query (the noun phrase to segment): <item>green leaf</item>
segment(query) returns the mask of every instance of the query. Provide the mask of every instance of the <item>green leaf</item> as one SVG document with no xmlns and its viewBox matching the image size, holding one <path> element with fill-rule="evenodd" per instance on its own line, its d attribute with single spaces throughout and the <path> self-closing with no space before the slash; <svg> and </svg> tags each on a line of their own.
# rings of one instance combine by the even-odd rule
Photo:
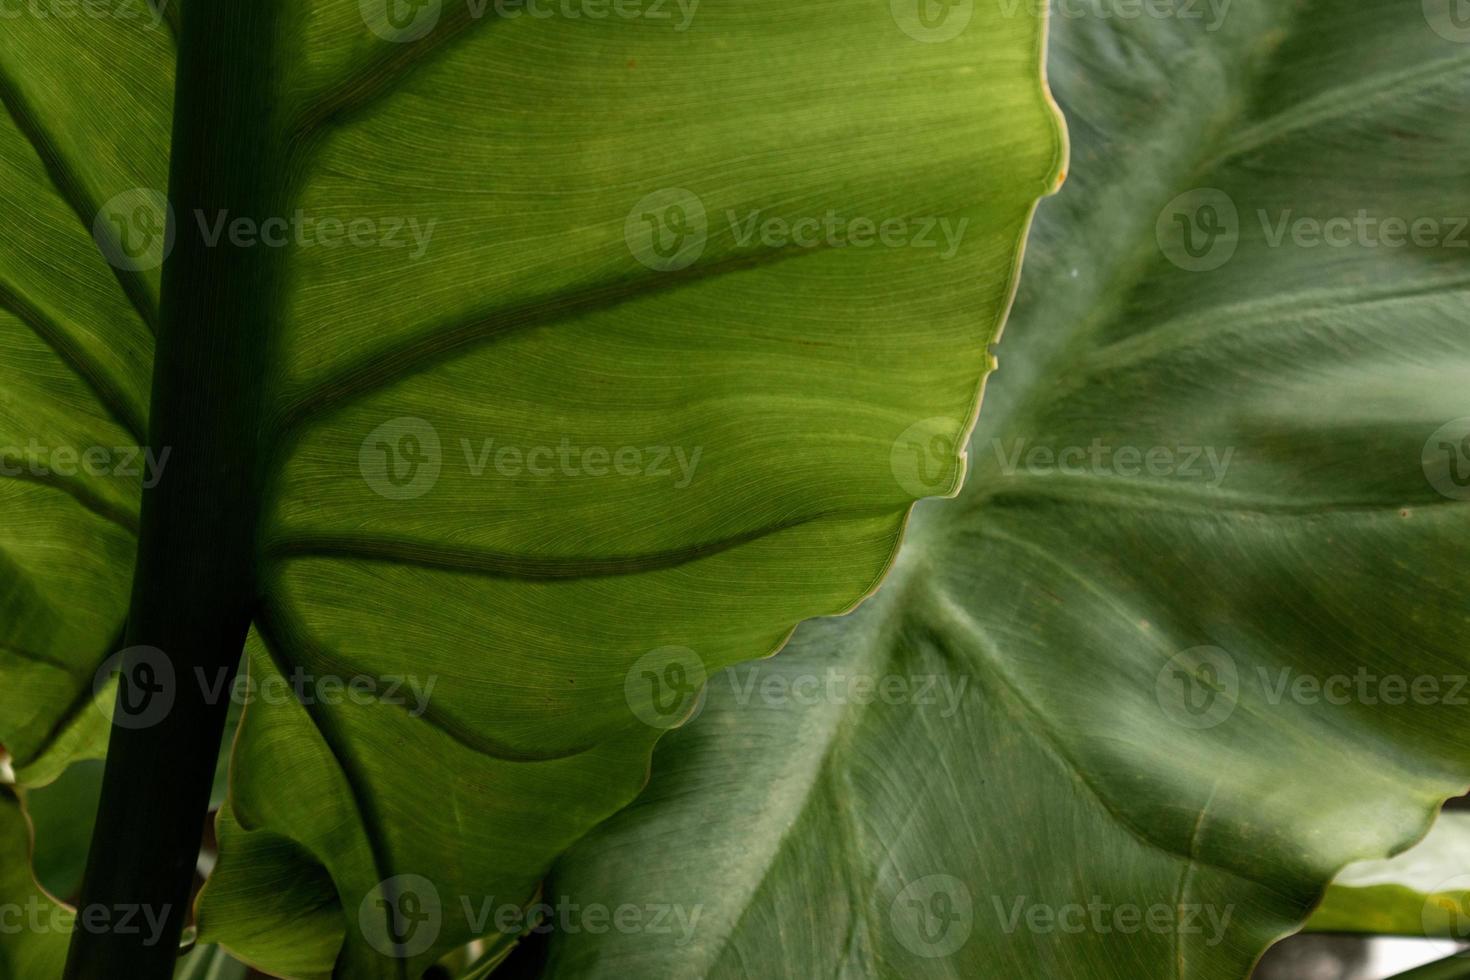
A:
<svg viewBox="0 0 1470 980">
<path fill-rule="evenodd" d="M 1462 941 L 1470 937 L 1470 813 L 1448 811 L 1441 815 L 1422 842 L 1394 857 L 1350 864 L 1339 873 L 1304 928 L 1309 931 L 1359 933 L 1435 937 Z M 1451 943 L 1447 955 L 1457 947 Z"/>
<path fill-rule="evenodd" d="M 1470 362 L 1470 254 L 1447 238 L 1470 208 L 1470 50 L 1438 31 L 1449 23 L 1395 0 L 1237 0 L 1214 30 L 1208 19 L 1063 17 L 1054 24 L 1051 76 L 1075 139 L 1068 187 L 1042 207 L 1029 247 L 1027 272 L 970 453 L 974 471 L 960 500 L 920 506 L 894 571 L 876 597 L 848 618 L 806 624 L 779 658 L 714 677 L 700 718 L 659 746 L 648 791 L 559 862 L 547 891 L 583 908 L 656 907 L 700 916 L 694 929 L 554 933 L 548 976 L 814 976 L 1072 978 L 1242 978 L 1267 944 L 1297 928 L 1342 865 L 1395 853 L 1421 837 L 1442 802 L 1470 781 L 1463 740 L 1470 574 L 1459 552 L 1470 528 L 1464 447 Z M 1259 219 L 1358 217 L 1431 220 L 1438 243 L 1388 246 L 1273 246 Z M 1239 219 L 1209 250 L 1201 226 L 1227 222 L 1227 198 Z M 1229 260 L 1205 270 L 1181 250 L 1186 225 L 1202 258 Z"/>
<path fill-rule="evenodd" d="M 285 836 L 243 831 L 231 807 L 219 812 L 216 825 L 220 851 L 218 860 L 196 906 L 202 940 L 223 939 L 238 957 L 283 976 L 307 980 L 331 978 L 333 963 L 351 926 L 328 873 L 310 852 Z"/>
<path fill-rule="evenodd" d="M 26 782 L 47 782 L 70 757 L 99 754 L 111 672 L 97 667 L 119 647 L 137 541 L 139 487 L 158 476 L 128 632 L 228 628 L 190 592 L 253 615 L 249 700 L 235 745 L 218 868 L 200 903 L 201 938 L 293 975 L 408 976 L 475 935 L 459 897 L 529 902 L 553 857 L 638 793 L 656 737 L 688 716 L 704 674 L 775 650 L 801 619 L 850 610 L 885 573 L 914 499 L 953 492 L 1036 198 L 1058 185 L 1064 150 L 1058 115 L 1038 77 L 1043 28 L 1035 14 L 980 7 L 926 24 L 899 4 L 765 1 L 679 7 L 694 18 L 497 16 L 482 5 L 426 5 L 395 28 L 387 4 L 269 2 L 225 26 L 226 6 L 200 1 L 182 17 L 178 119 L 169 123 L 173 33 L 166 22 L 19 17 L 0 42 L 7 162 L 3 339 L 24 362 L 0 403 L 0 444 L 46 450 L 47 476 L 1 479 L 0 586 L 6 741 Z M 61 474 L 54 451 L 143 444 L 145 427 L 160 445 L 153 471 L 129 478 Z M 391 940 L 392 910 L 421 882 L 444 904 L 426 945 Z M 162 173 L 172 150 L 171 202 L 241 192 L 239 213 L 183 210 L 166 237 Z M 166 690 L 216 682 L 163 660 Z M 683 677 L 672 703 L 650 684 Z M 175 248 L 162 291 L 153 267 Z M 152 359 L 156 413 L 145 421 Z M 190 239 L 219 234 L 218 254 Z M 285 248 L 259 244 L 289 228 Z"/>
<path fill-rule="evenodd" d="M 72 898 L 79 888 L 94 824 L 102 778 L 102 762 L 95 760 L 83 760 L 70 767 L 55 781 L 43 787 L 26 791 L 26 811 L 35 829 L 34 871 L 40 884 L 53 894 L 66 898 Z"/>
<path fill-rule="evenodd" d="M 0 343 L 8 370 L 0 405 L 0 589 L 0 667 L 4 675 L 1 737 L 23 782 L 48 783 L 72 757 L 102 754 L 107 718 L 91 709 L 92 675 L 103 658 L 117 649 L 126 612 L 142 482 L 138 447 L 144 445 L 159 285 L 157 271 L 110 267 L 93 238 L 94 224 L 104 240 L 112 228 L 98 213 L 125 203 L 132 188 L 163 188 L 167 167 L 174 52 L 168 35 L 145 20 L 20 16 L 8 19 L 0 53 L 0 97 L 9 113 L 0 118 L 0 222 L 4 261 L 0 277 Z"/>
<path fill-rule="evenodd" d="M 74 919 L 73 911 L 42 890 L 30 872 L 31 828 L 20 799 L 12 786 L 0 784 L 0 905 L 4 910 L 4 940 L 0 944 L 0 975 L 9 978 L 47 978 L 60 976 Z"/>
<path fill-rule="evenodd" d="M 248 968 L 243 964 L 233 959 L 223 950 L 218 947 L 208 946 L 196 947 L 186 958 L 182 959 L 175 974 L 175 980 L 246 980 L 249 974 Z"/>
</svg>

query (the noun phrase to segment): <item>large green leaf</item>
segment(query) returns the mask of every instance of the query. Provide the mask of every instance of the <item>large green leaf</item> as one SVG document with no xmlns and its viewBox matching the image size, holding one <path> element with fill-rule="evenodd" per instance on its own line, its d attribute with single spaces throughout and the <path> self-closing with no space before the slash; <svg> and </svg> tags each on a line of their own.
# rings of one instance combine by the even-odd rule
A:
<svg viewBox="0 0 1470 980">
<path fill-rule="evenodd" d="M 157 269 L 110 267 L 92 238 L 95 224 L 103 241 L 115 229 L 98 214 L 132 188 L 163 188 L 167 172 L 173 56 L 169 35 L 146 19 L 8 16 L 0 49 L 0 95 L 9 114 L 0 119 L 0 246 L 0 346 L 8 370 L 0 397 L 0 671 L 0 738 L 26 781 L 53 779 L 69 756 L 101 752 L 107 719 L 89 708 L 94 670 L 116 644 L 125 617 L 142 482 L 150 476 L 137 448 L 146 444 L 146 416 L 159 287 Z"/>
<path fill-rule="evenodd" d="M 0 398 L 0 446 L 82 449 L 143 444 L 154 320 L 161 320 L 156 395 L 179 416 L 191 371 L 249 373 L 249 399 L 199 404 L 235 425 L 210 434 L 210 416 L 146 420 L 221 463 L 221 523 L 236 522 L 240 484 L 263 483 L 245 571 L 216 568 L 226 557 L 184 553 L 205 527 L 157 517 L 142 567 L 255 582 L 249 668 L 256 692 L 237 737 L 218 870 L 200 906 L 202 937 L 293 975 L 410 975 L 478 930 L 450 915 L 423 943 L 388 938 L 412 882 L 425 882 L 453 911 L 468 893 L 528 902 L 552 858 L 639 791 L 654 740 L 693 709 L 692 685 L 668 708 L 643 676 L 673 680 L 772 652 L 802 618 L 850 609 L 886 571 L 913 500 L 952 492 L 1036 198 L 1058 185 L 1063 155 L 1059 118 L 1040 81 L 1041 19 L 985 6 L 922 19 L 899 3 L 751 0 L 678 6 L 543 5 L 553 16 L 483 5 L 273 1 L 253 12 L 199 0 L 176 27 L 187 65 L 171 157 L 190 194 L 246 188 L 249 210 L 174 214 L 173 239 L 161 234 L 175 25 L 146 19 L 19 16 L 0 39 L 6 163 L 2 343 L 21 360 Z M 74 475 L 56 467 L 0 481 L 4 740 L 24 781 L 48 782 L 67 758 L 98 753 L 103 713 L 92 710 L 94 679 L 125 618 L 143 477 Z M 189 236 L 218 236 L 218 258 L 194 242 L 161 293 L 187 306 L 159 311 L 157 264 Z M 193 319 L 214 295 L 190 290 L 205 273 L 231 310 L 218 344 Z M 238 29 L 210 50 L 241 70 L 204 71 L 190 43 L 207 24 Z M 135 593 L 153 619 L 172 607 L 144 580 Z M 239 107 L 238 85 L 262 86 L 257 103 Z M 213 350 L 245 361 L 197 366 Z M 173 684 L 214 683 L 178 668 Z M 310 697 L 281 696 L 300 677 Z"/>
<path fill-rule="evenodd" d="M 850 617 L 805 625 L 779 658 L 714 677 L 702 716 L 660 745 L 647 793 L 559 862 L 548 891 L 578 907 L 659 906 L 699 915 L 697 929 L 554 933 L 549 976 L 820 976 L 1067 978 L 1242 978 L 1268 943 L 1294 929 L 1344 863 L 1390 855 L 1421 837 L 1441 802 L 1470 782 L 1464 739 L 1470 574 L 1458 547 L 1469 535 L 1470 240 L 1458 215 L 1470 215 L 1470 48 L 1453 40 L 1444 8 L 1386 0 L 1236 0 L 1225 18 L 1072 16 L 1055 23 L 1050 70 L 1075 141 L 1070 183 L 1038 216 L 1022 288 L 970 453 L 975 470 L 960 500 L 920 506 L 894 572 L 876 598 Z M 1318 247 L 1270 238 L 1282 220 L 1348 218 L 1350 243 Z M 1398 223 L 1356 237 L 1359 214 Z M 1423 218 L 1418 245 L 1402 234 Z"/>
</svg>

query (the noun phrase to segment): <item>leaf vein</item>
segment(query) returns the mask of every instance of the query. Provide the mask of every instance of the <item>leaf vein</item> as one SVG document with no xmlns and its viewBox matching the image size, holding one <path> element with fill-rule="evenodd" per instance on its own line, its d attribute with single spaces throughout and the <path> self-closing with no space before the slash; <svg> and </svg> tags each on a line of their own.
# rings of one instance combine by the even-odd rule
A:
<svg viewBox="0 0 1470 980">
<path fill-rule="evenodd" d="M 0 64 L 0 102 L 4 103 L 17 129 L 28 142 L 41 161 L 59 196 L 71 207 L 87 234 L 91 236 L 93 220 L 99 209 L 98 203 L 90 198 L 79 177 L 69 166 L 61 153 L 45 133 L 31 108 L 26 102 L 19 88 Z M 140 273 L 107 263 L 122 291 L 150 332 L 157 334 L 158 312 Z"/>
</svg>

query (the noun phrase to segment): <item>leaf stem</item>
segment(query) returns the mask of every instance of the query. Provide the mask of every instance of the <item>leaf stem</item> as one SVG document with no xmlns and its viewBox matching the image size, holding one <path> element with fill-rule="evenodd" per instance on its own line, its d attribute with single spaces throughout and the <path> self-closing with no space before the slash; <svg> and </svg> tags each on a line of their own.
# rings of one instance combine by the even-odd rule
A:
<svg viewBox="0 0 1470 980">
<path fill-rule="evenodd" d="M 66 980 L 166 980 L 174 969 L 234 674 L 250 624 L 256 596 L 256 531 L 265 452 L 261 444 L 265 368 L 271 361 L 283 250 L 231 235 L 229 225 L 242 217 L 257 227 L 286 211 L 288 168 L 282 166 L 278 96 L 286 0 L 191 0 L 182 11 L 169 190 L 175 237 L 164 271 L 148 440 L 158 459 L 169 453 L 162 479 L 144 493 L 127 642 L 101 798 L 65 974 Z M 224 235 L 208 234 L 224 215 Z"/>
</svg>

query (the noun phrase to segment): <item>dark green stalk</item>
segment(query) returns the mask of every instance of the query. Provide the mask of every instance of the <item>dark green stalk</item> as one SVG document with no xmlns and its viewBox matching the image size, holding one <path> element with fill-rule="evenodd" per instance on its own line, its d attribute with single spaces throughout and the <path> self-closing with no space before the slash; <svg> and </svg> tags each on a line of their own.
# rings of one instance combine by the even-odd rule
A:
<svg viewBox="0 0 1470 980">
<path fill-rule="evenodd" d="M 284 0 L 191 0 L 182 11 L 169 196 L 176 224 L 175 248 L 165 265 L 148 440 L 156 453 L 170 452 L 163 479 L 145 494 L 126 644 L 162 650 L 171 669 L 131 677 L 127 704 L 120 693 L 100 803 L 65 975 L 68 980 L 165 980 L 174 968 L 228 702 L 227 686 L 241 653 L 254 606 L 257 508 L 261 481 L 263 386 L 283 249 L 232 244 L 228 232 L 212 244 L 199 225 L 215 226 L 221 212 L 258 223 L 284 212 L 279 110 L 274 98 Z M 150 686 L 172 706 L 156 722 L 138 727 L 145 715 L 130 713 Z M 132 922 L 162 921 L 162 932 L 115 928 L 128 913 Z"/>
</svg>

